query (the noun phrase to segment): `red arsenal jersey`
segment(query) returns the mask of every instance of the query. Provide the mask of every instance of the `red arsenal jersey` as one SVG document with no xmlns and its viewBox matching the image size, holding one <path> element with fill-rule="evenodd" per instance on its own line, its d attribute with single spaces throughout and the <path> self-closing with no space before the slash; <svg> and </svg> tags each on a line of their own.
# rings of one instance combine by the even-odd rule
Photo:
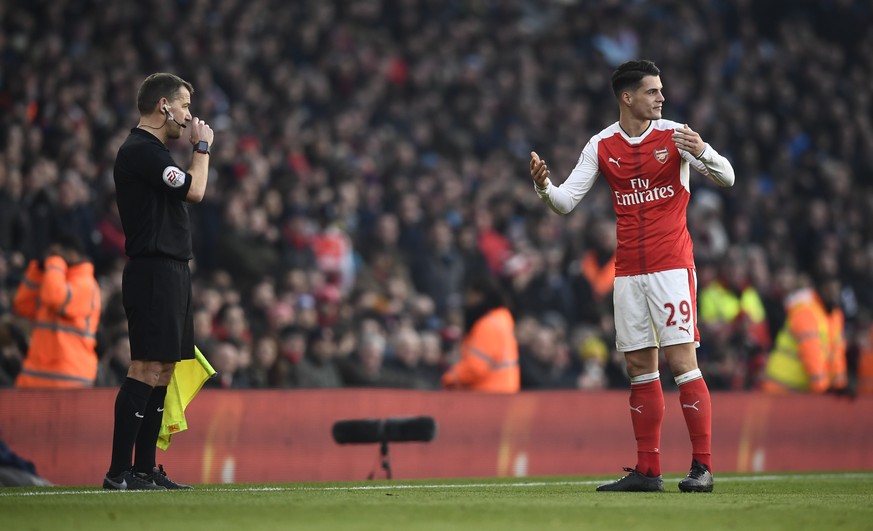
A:
<svg viewBox="0 0 873 531">
<path fill-rule="evenodd" d="M 689 173 L 690 166 L 722 185 L 733 185 L 733 171 L 728 161 L 707 145 L 699 160 L 689 153 L 679 150 L 671 138 L 674 131 L 684 125 L 668 120 L 654 120 L 642 136 L 630 138 L 616 122 L 593 137 L 585 147 L 572 173 L 561 186 L 548 185 L 539 195 L 557 212 L 566 213 L 574 208 L 591 187 L 601 173 L 611 189 L 617 225 L 616 276 L 626 276 L 674 269 L 694 267 L 692 242 L 687 228 L 686 211 L 690 196 Z"/>
</svg>

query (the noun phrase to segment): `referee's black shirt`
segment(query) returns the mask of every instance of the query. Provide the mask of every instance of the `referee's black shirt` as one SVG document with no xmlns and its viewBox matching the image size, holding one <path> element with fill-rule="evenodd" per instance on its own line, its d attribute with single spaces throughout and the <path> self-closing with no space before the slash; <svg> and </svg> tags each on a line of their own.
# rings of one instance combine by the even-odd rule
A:
<svg viewBox="0 0 873 531">
<path fill-rule="evenodd" d="M 157 137 L 139 128 L 134 128 L 118 152 L 114 169 L 117 202 L 125 238 L 125 252 L 130 258 L 149 257 L 163 257 L 186 261 L 193 258 L 190 221 L 185 197 L 191 185 L 191 175 L 179 168 L 172 158 L 168 149 Z"/>
</svg>

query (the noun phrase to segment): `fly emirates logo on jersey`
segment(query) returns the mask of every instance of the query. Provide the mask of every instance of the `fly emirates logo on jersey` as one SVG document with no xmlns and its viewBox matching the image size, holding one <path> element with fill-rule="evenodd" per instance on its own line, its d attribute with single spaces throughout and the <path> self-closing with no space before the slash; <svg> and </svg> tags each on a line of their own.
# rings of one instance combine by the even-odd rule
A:
<svg viewBox="0 0 873 531">
<path fill-rule="evenodd" d="M 633 178 L 629 180 L 631 191 L 621 191 L 615 190 L 614 193 L 617 206 L 632 206 L 655 202 L 664 199 L 671 198 L 676 194 L 673 185 L 662 186 L 650 188 L 650 179 L 637 178 Z"/>
</svg>

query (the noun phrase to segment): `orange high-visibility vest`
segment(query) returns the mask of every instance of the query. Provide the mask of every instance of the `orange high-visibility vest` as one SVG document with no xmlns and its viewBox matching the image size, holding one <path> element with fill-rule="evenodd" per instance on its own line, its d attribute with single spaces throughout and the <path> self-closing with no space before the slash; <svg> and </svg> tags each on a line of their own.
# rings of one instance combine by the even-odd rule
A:
<svg viewBox="0 0 873 531">
<path fill-rule="evenodd" d="M 819 296 L 813 290 L 803 290 L 791 296 L 788 302 L 786 324 L 777 336 L 774 349 L 768 360 L 763 387 L 765 391 L 779 393 L 788 391 L 821 393 L 831 388 L 841 389 L 847 387 L 846 344 L 844 333 L 844 315 L 839 308 L 827 311 Z"/>
<path fill-rule="evenodd" d="M 488 312 L 475 323 L 469 333 L 463 340 L 460 349 L 460 359 L 441 377 L 444 387 L 496 393 L 511 393 L 518 392 L 520 388 L 520 372 L 518 360 L 518 347 L 514 332 L 514 319 L 507 308 L 497 308 Z"/>
<path fill-rule="evenodd" d="M 61 257 L 51 256 L 45 260 L 45 271 L 41 270 L 36 260 L 30 263 L 24 280 L 16 293 L 14 307 L 17 314 L 32 321 L 32 330 L 29 348 L 22 369 L 15 382 L 15 387 L 68 388 L 92 387 L 97 374 L 96 333 L 101 311 L 101 299 L 99 285 L 94 277 L 93 264 L 85 263 L 69 266 Z"/>
</svg>

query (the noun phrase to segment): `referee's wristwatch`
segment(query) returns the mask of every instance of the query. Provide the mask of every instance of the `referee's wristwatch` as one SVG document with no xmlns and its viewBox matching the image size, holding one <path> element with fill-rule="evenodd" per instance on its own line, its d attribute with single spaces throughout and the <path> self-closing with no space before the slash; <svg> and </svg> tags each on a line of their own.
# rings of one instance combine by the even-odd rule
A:
<svg viewBox="0 0 873 531">
<path fill-rule="evenodd" d="M 209 154 L 209 144 L 206 140 L 201 140 L 196 144 L 194 146 L 193 151 L 197 153 Z"/>
</svg>

